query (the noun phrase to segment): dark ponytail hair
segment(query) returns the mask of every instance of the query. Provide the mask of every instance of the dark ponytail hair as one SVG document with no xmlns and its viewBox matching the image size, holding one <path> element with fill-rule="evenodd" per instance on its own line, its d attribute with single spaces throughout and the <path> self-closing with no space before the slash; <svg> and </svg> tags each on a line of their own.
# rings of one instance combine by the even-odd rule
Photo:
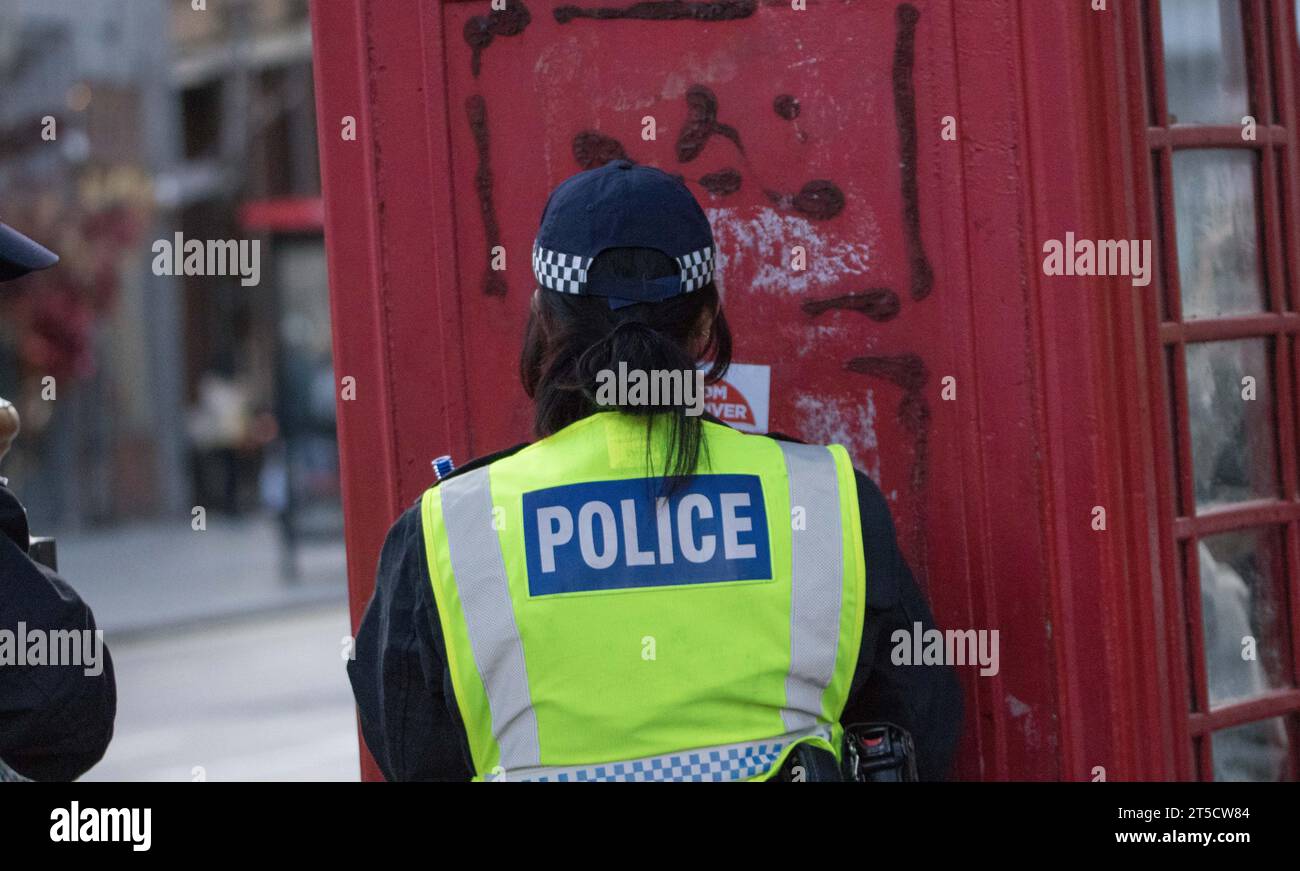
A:
<svg viewBox="0 0 1300 871">
<path fill-rule="evenodd" d="M 597 376 L 603 370 L 618 371 L 620 361 L 631 369 L 694 372 L 697 362 L 690 351 L 703 311 L 713 315 L 710 336 L 699 361 L 711 361 L 704 380 L 711 385 L 722 378 L 730 363 L 733 342 L 721 309 L 717 286 L 711 282 L 693 291 L 655 303 L 639 303 L 612 310 L 604 297 L 566 294 L 542 288 L 535 293 L 520 361 L 521 378 L 525 391 L 535 404 L 534 427 L 537 437 L 545 437 L 599 410 L 617 410 L 646 418 L 646 468 L 653 470 L 653 433 L 658 421 L 670 426 L 669 450 L 661 474 L 670 481 L 669 492 L 697 469 L 703 442 L 700 416 L 687 416 L 685 406 L 668 404 L 624 406 L 601 405 L 596 402 Z M 613 247 L 597 256 L 588 270 L 589 278 L 611 277 L 650 280 L 679 274 L 675 260 L 654 249 Z"/>
</svg>

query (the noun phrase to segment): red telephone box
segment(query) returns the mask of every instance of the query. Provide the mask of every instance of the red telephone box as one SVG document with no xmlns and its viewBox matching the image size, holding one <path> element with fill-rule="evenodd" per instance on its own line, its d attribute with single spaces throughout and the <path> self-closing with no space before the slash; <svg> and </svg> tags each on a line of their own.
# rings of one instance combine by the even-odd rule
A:
<svg viewBox="0 0 1300 871">
<path fill-rule="evenodd" d="M 1225 772 L 1234 729 L 1272 729 L 1275 775 L 1295 779 L 1300 557 L 1296 403 L 1300 200 L 1297 183 L 1297 46 L 1293 0 L 1195 0 L 1215 11 L 1162 10 L 1158 0 L 912 0 L 720 0 L 716 2 L 315 0 L 313 22 L 352 616 L 361 618 L 386 528 L 433 480 L 430 459 L 447 452 L 459 461 L 527 439 L 531 415 L 515 367 L 532 285 L 529 250 L 547 191 L 572 173 L 623 156 L 682 175 L 708 211 L 719 244 L 721 284 L 742 368 L 710 401 L 740 425 L 844 444 L 890 499 L 901 542 L 943 628 L 998 631 L 1001 658 L 996 675 L 963 668 L 968 715 L 957 775 L 970 779 L 1206 779 Z M 1148 240 L 1151 277 L 1051 269 L 1048 242 Z M 1226 684 L 1206 626 L 1237 590 L 1259 658 L 1246 683 Z M 1256 405 L 1226 415 L 1240 434 L 1201 446 L 1223 377 L 1254 378 Z M 1209 251 L 1230 251 L 1240 274 L 1199 280 L 1195 263 Z M 1224 211 L 1227 229 L 1197 219 L 1209 207 Z"/>
</svg>

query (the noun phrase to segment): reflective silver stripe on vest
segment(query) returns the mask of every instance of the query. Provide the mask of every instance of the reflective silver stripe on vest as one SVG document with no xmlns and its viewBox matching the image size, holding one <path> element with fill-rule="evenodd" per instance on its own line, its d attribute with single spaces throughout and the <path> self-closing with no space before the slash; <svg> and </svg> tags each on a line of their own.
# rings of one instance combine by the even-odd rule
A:
<svg viewBox="0 0 1300 871">
<path fill-rule="evenodd" d="M 492 731 L 500 747 L 500 764 L 506 770 L 540 765 L 538 728 L 530 694 L 521 640 L 516 626 L 500 542 L 494 525 L 488 466 L 450 478 L 439 486 L 450 561 L 462 606 L 475 663 L 488 698 Z"/>
<path fill-rule="evenodd" d="M 771 770 L 787 747 L 796 742 L 813 737 L 831 740 L 831 726 L 823 725 L 810 729 L 762 740 L 694 749 L 632 760 L 571 767 L 553 766 L 506 771 L 488 779 L 494 781 L 565 782 L 602 781 L 709 781 L 719 782 L 744 780 L 764 774 Z"/>
<path fill-rule="evenodd" d="M 803 529 L 792 528 L 791 659 L 786 686 L 787 706 L 782 712 L 784 724 L 791 733 L 810 728 L 821 719 L 823 694 L 833 678 L 839 633 L 843 575 L 842 525 L 835 460 L 827 447 L 779 441 L 787 467 L 791 510 L 804 509 Z"/>
</svg>

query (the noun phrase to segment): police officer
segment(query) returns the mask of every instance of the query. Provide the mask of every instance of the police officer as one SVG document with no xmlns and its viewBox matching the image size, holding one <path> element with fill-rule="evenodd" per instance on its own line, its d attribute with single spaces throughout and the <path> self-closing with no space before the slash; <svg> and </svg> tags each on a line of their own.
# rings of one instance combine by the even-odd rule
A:
<svg viewBox="0 0 1300 871">
<path fill-rule="evenodd" d="M 112 662 L 101 638 L 87 646 L 83 641 L 95 638 L 96 626 L 90 609 L 64 580 L 29 556 L 30 539 L 25 509 L 7 486 L 0 486 L 0 781 L 76 779 L 102 758 L 112 736 L 117 697 Z M 4 224 L 0 224 L 0 281 L 7 281 L 57 263 L 58 256 Z M 54 643 L 66 652 L 68 638 L 80 639 L 83 650 L 98 651 L 95 662 L 51 662 Z M 0 459 L 4 454 L 19 424 L 15 410 L 0 399 Z M 28 657 L 32 637 L 45 639 L 45 655 Z"/>
<path fill-rule="evenodd" d="M 395 523 L 381 554 L 376 590 L 363 619 L 349 671 L 367 745 L 388 780 L 747 780 L 772 778 L 798 746 L 839 754 L 843 723 L 887 720 L 913 733 L 922 780 L 945 777 L 959 736 L 962 703 L 948 666 L 895 666 L 889 656 L 893 631 L 932 628 L 932 617 L 898 549 L 886 501 L 868 477 L 854 470 L 844 448 L 741 433 L 696 413 L 681 390 L 645 391 L 647 377 L 685 387 L 700 364 L 715 381 L 730 363 L 731 339 L 714 280 L 714 242 L 706 215 L 679 178 L 622 159 L 565 180 L 549 197 L 531 258 L 536 285 L 521 360 L 522 384 L 534 403 L 536 440 L 473 461 L 444 477 Z M 643 386 L 601 392 L 613 374 Z"/>
</svg>

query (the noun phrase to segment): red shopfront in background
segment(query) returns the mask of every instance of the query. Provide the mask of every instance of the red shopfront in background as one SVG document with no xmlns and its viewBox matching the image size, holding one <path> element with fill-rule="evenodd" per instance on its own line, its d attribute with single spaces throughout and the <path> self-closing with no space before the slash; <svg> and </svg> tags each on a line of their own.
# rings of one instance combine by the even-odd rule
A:
<svg viewBox="0 0 1300 871">
<path fill-rule="evenodd" d="M 888 0 L 656 3 L 598 0 L 577 5 L 393 0 L 315 0 L 314 37 L 352 612 L 360 620 L 386 528 L 433 480 L 429 460 L 445 452 L 460 461 L 528 438 L 531 409 L 517 382 L 516 359 L 531 290 L 529 250 L 546 192 L 570 174 L 621 155 L 683 175 L 710 214 L 720 248 L 723 290 L 742 368 L 710 401 L 735 423 L 844 444 L 890 498 L 901 541 L 945 628 L 999 631 L 998 674 L 962 668 L 968 719 L 957 775 L 970 779 L 1194 779 L 1298 776 L 1300 548 L 1296 407 L 1300 207 L 1295 0 L 1110 0 L 1098 11 L 1089 0 Z M 1045 275 L 1042 246 L 1067 235 L 1087 240 L 1152 239 L 1153 278 Z"/>
</svg>

